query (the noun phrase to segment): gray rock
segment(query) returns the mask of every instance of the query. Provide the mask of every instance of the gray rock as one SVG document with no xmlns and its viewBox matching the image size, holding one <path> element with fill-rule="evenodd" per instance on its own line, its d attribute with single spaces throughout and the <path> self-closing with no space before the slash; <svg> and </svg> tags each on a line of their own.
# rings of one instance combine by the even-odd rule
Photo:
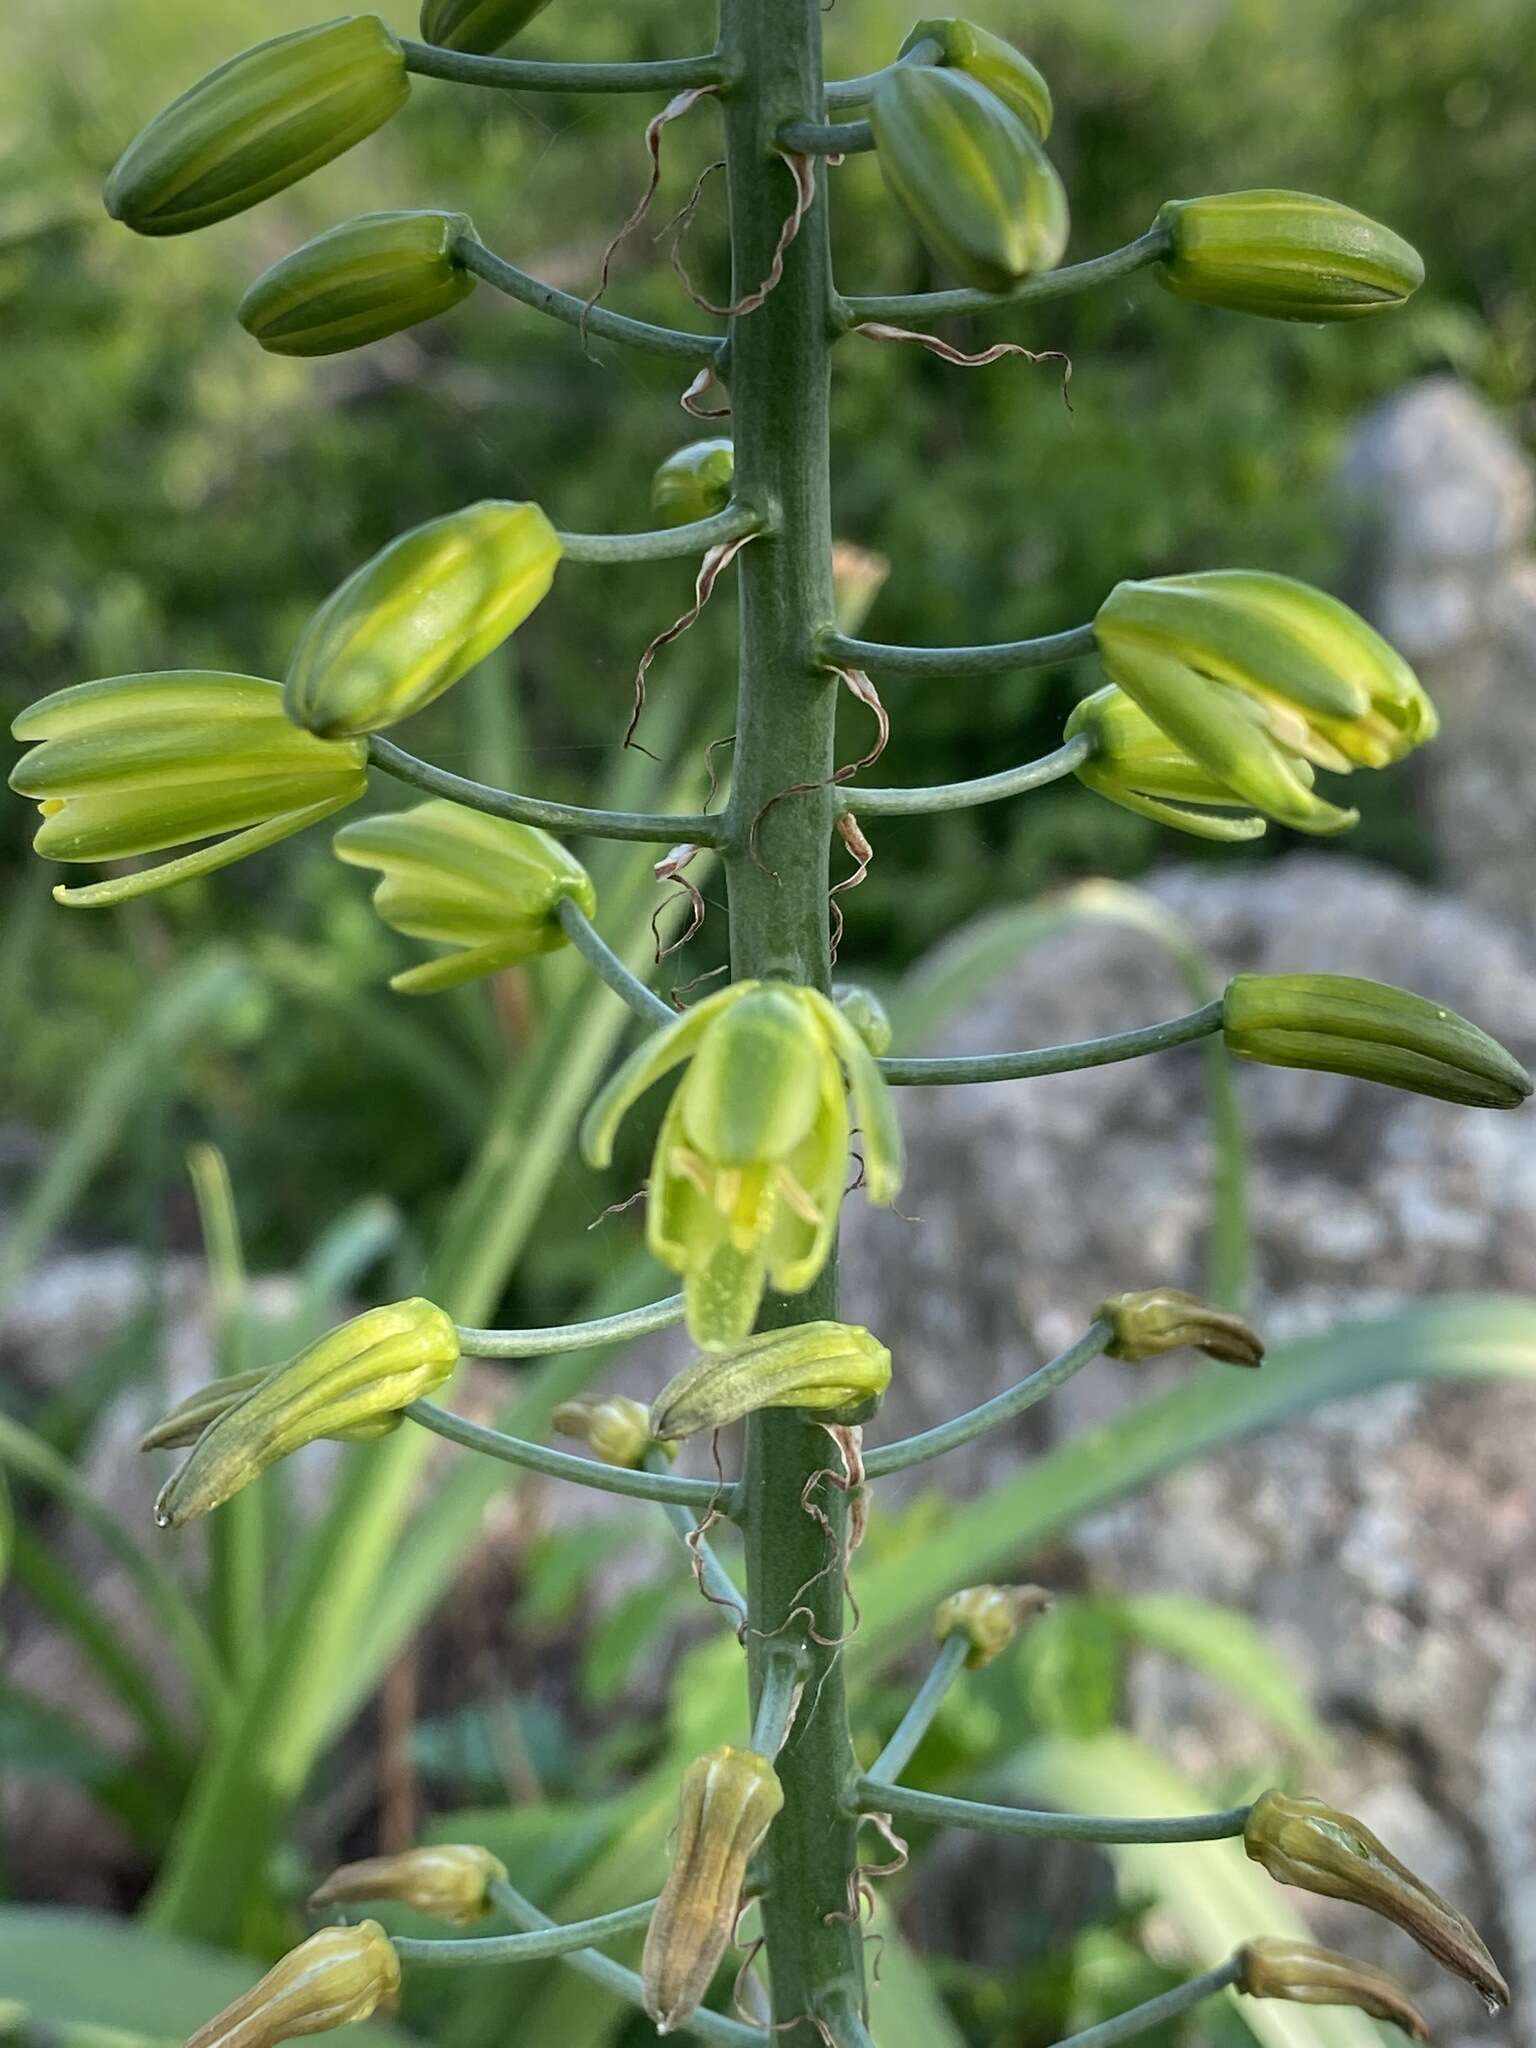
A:
<svg viewBox="0 0 1536 2048">
<path fill-rule="evenodd" d="M 1252 1615 L 1290 1659 L 1339 1737 L 1339 1760 L 1314 1787 L 1354 1810 L 1472 1914 L 1515 1974 L 1536 1969 L 1536 1509 L 1526 1448 L 1536 1427 L 1536 1385 L 1460 1390 L 1396 1387 L 1313 1415 L 1178 1473 L 1149 1494 L 1078 1526 L 1065 1571 L 1107 1591 L 1178 1590 L 1230 1604 Z M 1109 1068 L 992 1088 L 902 1091 L 912 1170 L 901 1204 L 923 1227 L 849 1204 L 845 1264 L 847 1313 L 901 1338 L 897 1380 L 877 1426 L 879 1439 L 926 1426 L 1014 1382 L 1073 1338 L 1104 1293 L 1160 1282 L 1199 1287 L 1207 1168 L 1200 1053 L 1190 1048 Z M 1526 1117 L 1473 1112 L 1325 1075 L 1246 1067 L 1239 1076 L 1252 1145 L 1260 1328 L 1274 1338 L 1459 1288 L 1536 1291 L 1536 1154 Z M 1165 873 L 1154 893 L 1188 922 L 1222 974 L 1236 969 L 1349 971 L 1422 990 L 1473 1016 L 1528 1061 L 1536 1051 L 1536 962 L 1507 927 L 1344 857 L 1297 856 L 1260 871 Z M 998 1049 L 1086 1037 L 1186 1010 L 1189 996 L 1151 940 L 1103 923 L 1039 947 L 933 1049 Z M 1276 1739 L 1256 1719 L 1183 1668 L 1152 1656 L 1137 1659 L 1132 1722 L 1159 1751 L 1198 1778 L 1273 1764 Z M 1013 1427 L 946 1460 L 938 1484 L 972 1495 L 1035 1448 L 1092 1425 L 1188 1371 L 1187 1359 L 1129 1368 L 1102 1360 Z M 1425 1965 L 1405 1939 L 1354 1912 L 1329 1908 L 1311 1916 L 1325 1937 L 1391 1964 L 1422 1992 L 1441 2041 L 1483 2039 L 1478 2001 Z"/>
<path fill-rule="evenodd" d="M 1366 613 L 1415 664 L 1445 715 L 1444 731 L 1420 770 L 1443 874 L 1473 900 L 1529 927 L 1536 919 L 1529 851 L 1536 793 L 1536 560 L 1530 555 L 1536 506 L 1536 466 L 1484 402 L 1450 377 L 1423 378 L 1373 410 L 1357 429 L 1340 475 L 1352 519 L 1366 522 L 1354 593 Z"/>
</svg>

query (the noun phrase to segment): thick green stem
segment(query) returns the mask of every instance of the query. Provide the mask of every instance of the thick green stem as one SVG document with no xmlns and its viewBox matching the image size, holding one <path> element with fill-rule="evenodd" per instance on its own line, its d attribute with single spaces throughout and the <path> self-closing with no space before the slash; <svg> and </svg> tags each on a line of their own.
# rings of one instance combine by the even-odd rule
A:
<svg viewBox="0 0 1536 2048">
<path fill-rule="evenodd" d="M 828 355 L 834 329 L 823 171 L 814 201 L 785 257 L 782 279 L 759 309 L 732 323 L 730 369 L 737 491 L 765 514 L 770 530 L 740 557 L 739 699 L 727 871 L 733 975 L 782 979 L 828 989 L 828 850 L 837 801 L 831 784 L 836 682 L 816 661 L 815 641 L 834 626 L 829 497 Z M 855 1771 L 837 1643 L 845 1631 L 841 1549 L 846 1537 L 846 1497 L 824 1480 L 813 1496 L 826 1520 L 807 1514 L 801 1495 L 837 1458 L 825 1432 L 789 1412 L 762 1412 L 748 1423 L 743 1501 L 753 1707 L 758 1709 L 773 1648 L 802 1642 L 807 1650 L 805 1701 L 776 1764 L 786 1801 L 759 1855 L 766 1880 L 763 1912 L 775 2023 L 787 2048 L 807 2048 L 815 2037 L 809 2017 L 837 1998 L 863 2009 L 862 1939 L 849 1903 L 857 1849 L 845 1793 Z M 820 0 L 722 0 L 721 48 L 738 83 L 725 99 L 734 289 L 749 292 L 769 271 L 785 219 L 785 182 L 775 139 L 786 122 L 823 119 Z M 790 1300 L 769 1296 L 760 1322 L 765 1329 L 837 1315 L 835 1262 L 811 1288 Z"/>
</svg>

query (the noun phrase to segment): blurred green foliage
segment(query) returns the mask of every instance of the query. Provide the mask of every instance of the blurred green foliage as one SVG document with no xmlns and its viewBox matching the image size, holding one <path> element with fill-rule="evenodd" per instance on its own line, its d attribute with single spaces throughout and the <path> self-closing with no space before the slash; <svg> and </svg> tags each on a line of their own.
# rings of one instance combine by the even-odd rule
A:
<svg viewBox="0 0 1536 2048">
<path fill-rule="evenodd" d="M 233 322 L 248 277 L 311 232 L 378 204 L 464 207 L 493 248 L 570 289 L 584 290 L 643 177 L 636 102 L 477 93 L 418 80 L 405 115 L 337 164 L 251 214 L 190 238 L 144 243 L 105 220 L 98 184 L 126 137 L 181 86 L 242 44 L 313 18 L 308 0 L 72 1 L 67 31 L 53 11 L 12 10 L 0 26 L 0 323 L 7 372 L 0 384 L 0 693 L 6 710 L 86 675 L 195 663 L 279 675 L 299 623 L 344 572 L 400 528 L 483 494 L 535 497 L 573 529 L 645 524 L 652 466 L 696 431 L 678 410 L 675 368 L 595 347 L 484 290 L 438 326 L 318 365 L 265 357 Z M 1150 13 L 1132 0 L 986 0 L 981 16 L 1025 45 L 1052 79 L 1060 117 L 1051 145 L 1073 196 L 1075 257 L 1139 233 L 1165 197 L 1255 183 L 1328 191 L 1392 223 L 1424 249 L 1431 282 L 1406 313 L 1363 330 L 1291 329 L 1175 303 L 1145 277 L 1055 308 L 952 325 L 966 344 L 1004 336 L 1072 354 L 1074 411 L 1063 407 L 1055 368 L 1008 361 L 972 372 L 855 338 L 839 353 L 836 404 L 838 529 L 896 564 L 867 630 L 885 639 L 1008 638 L 1081 621 L 1117 577 L 1241 561 L 1327 581 L 1341 566 L 1328 480 L 1350 415 L 1412 374 L 1447 363 L 1511 407 L 1528 392 L 1536 349 L 1536 295 L 1520 254 L 1535 238 L 1536 53 L 1523 0 L 1180 0 Z M 242 938 L 267 964 L 260 988 L 186 1063 L 191 1115 L 228 1150 L 259 1258 L 289 1260 L 324 1218 L 366 1186 L 416 1209 L 463 1161 L 479 1078 L 509 1040 L 484 991 L 420 1012 L 374 996 L 397 952 L 318 836 L 195 887 L 109 917 L 37 915 L 24 859 L 25 809 L 11 804 L 2 879 L 14 897 L 4 1022 L 13 1048 L 11 1116 L 48 1129 L 175 952 L 214 933 Z M 618 752 L 638 650 L 685 602 L 688 565 L 572 571 L 518 639 L 516 666 L 446 700 L 412 727 L 413 744 L 448 765 L 494 775 L 510 730 L 523 780 L 580 799 Z M 1203 856 L 1068 785 L 1022 803 L 883 826 L 871 875 L 848 905 L 845 969 L 876 974 L 901 966 L 962 918 L 1081 872 L 1135 874 L 1157 855 Z M 895 725 L 882 780 L 936 779 L 997 769 L 1049 745 L 1092 666 L 885 691 Z M 551 6 L 520 43 L 532 55 L 657 57 L 708 43 L 709 0 L 650 5 Z M 865 156 L 834 173 L 838 279 L 846 291 L 936 284 Z M 701 798 L 706 737 L 727 731 L 731 606 L 724 590 L 699 628 L 657 663 L 656 692 L 718 678 L 719 712 L 693 743 Z M 842 0 L 826 19 L 830 69 L 847 74 L 881 62 L 909 22 L 900 0 Z M 696 320 L 647 230 L 620 257 L 611 303 L 664 321 Z M 1351 848 L 1425 867 L 1409 782 L 1392 780 Z M 706 108 L 669 131 L 657 226 L 679 205 L 714 147 Z M 102 1220 L 143 1217 L 155 1150 L 174 1160 L 181 1129 L 144 1134 L 137 1172 L 115 1169 Z M 714 183 L 688 231 L 690 266 L 708 290 L 722 284 L 723 197 Z M 720 918 L 675 978 L 719 959 Z M 867 747 L 867 712 L 848 704 L 849 758 Z M 390 0 L 384 15 L 409 33 L 413 10 Z M 381 1094 L 398 1136 L 377 1146 Z"/>
</svg>

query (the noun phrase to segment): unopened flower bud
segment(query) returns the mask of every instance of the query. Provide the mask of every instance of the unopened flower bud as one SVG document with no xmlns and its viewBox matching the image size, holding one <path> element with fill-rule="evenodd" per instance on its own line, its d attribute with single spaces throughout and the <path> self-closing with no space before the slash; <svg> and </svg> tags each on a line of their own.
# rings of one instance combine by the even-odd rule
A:
<svg viewBox="0 0 1536 2048">
<path fill-rule="evenodd" d="M 936 41 L 942 49 L 941 63 L 968 74 L 995 96 L 1029 127 L 1040 143 L 1048 138 L 1053 118 L 1052 97 L 1046 79 L 1014 45 L 970 21 L 958 17 L 919 20 L 904 39 L 898 56 L 905 56 L 925 40 Z"/>
<path fill-rule="evenodd" d="M 1252 1806 L 1244 1832 L 1244 1849 L 1278 1882 L 1367 1907 L 1401 1927 L 1445 1968 L 1473 1984 L 1492 2011 L 1509 2003 L 1508 1986 L 1472 1924 L 1391 1854 L 1361 1822 L 1319 1800 L 1268 1791 Z"/>
<path fill-rule="evenodd" d="M 508 1879 L 507 1867 L 484 1847 L 467 1844 L 420 1846 L 400 1853 L 369 1858 L 338 1867 L 308 1898 L 311 1908 L 389 1900 L 460 1926 L 482 1919 L 491 1909 L 490 1884 Z"/>
<path fill-rule="evenodd" d="M 869 109 L 882 176 L 931 254 L 968 285 L 987 291 L 1005 291 L 1029 274 L 1054 268 L 1065 249 L 1069 230 L 1068 202 L 1059 178 L 1029 125 L 966 71 L 924 66 L 901 66 L 883 74 Z"/>
<path fill-rule="evenodd" d="M 935 1611 L 935 1639 L 941 1643 L 956 1635 L 964 1636 L 970 1646 L 965 1665 L 970 1669 L 980 1669 L 994 1660 L 1014 1640 L 1022 1626 L 1044 1614 L 1052 1605 L 1051 1593 L 1036 1585 L 1001 1585 L 983 1584 L 964 1589 L 946 1598 Z"/>
<path fill-rule="evenodd" d="M 367 1919 L 355 1926 L 324 1928 L 279 1960 L 255 1985 L 192 2034 L 184 2048 L 274 2048 L 283 2041 L 364 2020 L 398 1995 L 401 1968 L 394 1948 L 379 1923 Z"/>
<path fill-rule="evenodd" d="M 652 509 L 663 527 L 675 527 L 712 516 L 724 510 L 731 500 L 734 465 L 733 441 L 727 437 L 698 440 L 677 450 L 660 464 L 653 476 L 650 496 Z"/>
<path fill-rule="evenodd" d="M 1420 996 L 1385 984 L 1339 975 L 1244 975 L 1233 977 L 1224 994 L 1223 1029 L 1227 1048 L 1240 1058 L 1261 1063 L 1334 1072 L 1473 1107 L 1518 1108 L 1531 1094 L 1532 1082 L 1524 1068 L 1500 1043 L 1459 1015 Z"/>
<path fill-rule="evenodd" d="M 1169 253 L 1154 271 L 1161 285 L 1178 296 L 1227 309 L 1294 321 L 1330 322 L 1357 318 L 1402 306 L 1424 281 L 1424 265 L 1418 253 L 1395 232 L 1338 202 L 1308 194 L 1281 190 L 1252 190 L 1166 203 L 1156 217 L 1169 236 Z"/>
<path fill-rule="evenodd" d="M 889 1014 L 881 1000 L 869 989 L 861 985 L 844 984 L 833 987 L 833 999 L 838 1009 L 858 1033 L 871 1054 L 878 1058 L 888 1052 L 892 1041 L 893 1031 Z"/>
<path fill-rule="evenodd" d="M 583 1147 L 592 1166 L 608 1165 L 617 1126 L 628 1109 L 656 1080 L 687 1062 L 658 1134 L 649 1183 L 647 1242 L 656 1258 L 683 1276 L 688 1333 L 703 1350 L 730 1351 L 750 1335 L 766 1284 L 791 1295 L 809 1287 L 829 1257 L 847 1178 L 851 1102 L 860 1133 L 869 1199 L 888 1205 L 901 1185 L 902 1143 L 886 1081 L 858 1032 L 829 999 L 809 988 L 747 980 L 708 998 L 637 1048 L 594 1102 L 583 1127 Z"/>
<path fill-rule="evenodd" d="M 335 1329 L 285 1363 L 265 1374 L 253 1389 L 202 1432 L 188 1459 L 162 1490 L 154 1512 L 161 1527 L 176 1527 L 217 1507 L 277 1461 L 311 1441 L 372 1424 L 394 1427 L 406 1405 L 438 1389 L 450 1376 L 460 1356 L 456 1327 L 446 1313 L 426 1300 L 414 1298 L 366 1312 Z"/>
<path fill-rule="evenodd" d="M 1095 636 L 1106 673 L 1170 740 L 1236 798 L 1296 830 L 1329 835 L 1352 827 L 1359 813 L 1328 803 L 1313 791 L 1313 767 L 1347 774 L 1357 767 L 1382 768 L 1433 738 L 1438 730 L 1437 714 L 1409 665 L 1374 629 L 1338 600 L 1292 579 L 1263 572 L 1228 570 L 1120 583 L 1095 616 Z"/>
<path fill-rule="evenodd" d="M 488 55 L 498 51 L 540 13 L 550 0 L 423 0 L 420 12 L 420 31 L 425 42 L 464 53 Z"/>
<path fill-rule="evenodd" d="M 684 1774 L 673 1864 L 649 1924 L 641 1968 L 645 2009 L 663 2034 L 683 2025 L 702 2000 L 734 1928 L 746 1867 L 784 1803 L 782 1788 L 770 1762 L 753 1751 L 724 1746 L 695 1761 Z"/>
<path fill-rule="evenodd" d="M 557 914 L 560 902 L 570 900 L 589 917 L 596 912 L 596 892 L 588 871 L 561 844 L 539 828 L 491 816 L 445 799 L 357 820 L 334 836 L 333 849 L 342 861 L 381 872 L 371 900 L 381 919 L 396 931 L 452 947 L 449 953 L 393 975 L 389 985 L 400 994 L 432 994 L 527 960 L 568 943 Z"/>
<path fill-rule="evenodd" d="M 1239 1952 L 1240 1971 L 1234 1988 L 1245 1995 L 1313 2005 L 1354 2006 L 1376 2019 L 1394 2024 L 1419 2043 L 1429 2040 L 1427 2022 L 1395 1980 L 1383 1970 L 1320 1946 L 1286 1937 L 1263 1937 L 1247 1942 Z"/>
<path fill-rule="evenodd" d="M 467 215 L 443 211 L 376 212 L 340 224 L 283 257 L 249 285 L 236 310 L 240 324 L 267 352 L 297 357 L 321 357 L 357 348 L 427 321 L 451 309 L 472 292 L 477 279 L 456 257 L 456 243 L 475 232 Z"/>
<path fill-rule="evenodd" d="M 200 80 L 160 113 L 130 144 L 108 177 L 104 196 L 108 214 L 143 235 L 171 235 L 197 229 L 239 213 L 312 173 L 385 123 L 403 104 L 410 90 L 402 46 L 379 15 L 346 17 L 285 34 L 250 48 Z"/>
<path fill-rule="evenodd" d="M 284 703 L 289 719 L 328 740 L 380 731 L 431 703 L 506 639 L 533 611 L 549 590 L 562 550 L 560 538 L 538 505 L 487 500 L 425 523 L 399 536 L 345 580 L 318 610 L 302 633 L 284 680 Z"/>
<path fill-rule="evenodd" d="M 552 1412 L 552 1427 L 559 1433 L 585 1442 L 596 1459 L 613 1466 L 637 1470 L 655 1442 L 647 1410 L 641 1403 L 625 1396 L 614 1395 L 595 1400 L 581 1399 L 559 1403 Z"/>
<path fill-rule="evenodd" d="M 1188 1346 L 1224 1363 L 1244 1367 L 1259 1367 L 1264 1357 L 1264 1344 L 1245 1320 L 1179 1288 L 1158 1288 L 1125 1293 L 1107 1298 L 1095 1309 L 1095 1319 L 1109 1323 L 1113 1335 L 1103 1348 L 1108 1356 L 1133 1363 Z"/>
<path fill-rule="evenodd" d="M 838 630 L 845 635 L 858 635 L 876 598 L 890 576 L 891 566 L 888 557 L 845 541 L 834 541 L 831 553 L 834 608 Z"/>
<path fill-rule="evenodd" d="M 702 1431 L 715 1429 L 765 1408 L 797 1408 L 834 1420 L 862 1419 L 890 1382 L 891 1354 L 864 1328 L 831 1321 L 821 1321 L 759 1334 L 730 1351 L 701 1358 L 674 1377 L 657 1397 L 650 1414 L 650 1429 L 659 1441 L 676 1441 Z"/>
<path fill-rule="evenodd" d="M 54 890 L 55 899 L 72 907 L 104 907 L 220 869 L 331 815 L 363 794 L 367 780 L 365 755 L 358 741 L 325 743 L 295 729 L 284 715 L 280 688 L 264 679 L 202 670 L 125 675 L 80 684 L 52 693 L 18 714 L 11 729 L 19 741 L 40 743 L 16 762 L 10 787 L 36 800 L 43 819 L 33 844 L 41 857 L 67 863 L 117 861 L 201 842 L 193 852 L 107 881 Z"/>
</svg>

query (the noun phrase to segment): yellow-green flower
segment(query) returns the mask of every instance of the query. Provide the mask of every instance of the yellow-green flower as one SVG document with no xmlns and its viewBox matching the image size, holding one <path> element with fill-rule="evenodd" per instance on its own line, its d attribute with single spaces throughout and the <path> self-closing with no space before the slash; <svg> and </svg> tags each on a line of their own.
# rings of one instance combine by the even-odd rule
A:
<svg viewBox="0 0 1536 2048">
<path fill-rule="evenodd" d="M 1097 613 L 1094 635 L 1108 676 L 1172 742 L 1235 798 L 1296 829 L 1319 834 L 1345 830 L 1359 814 L 1328 803 L 1312 791 L 1312 767 L 1340 772 L 1387 766 L 1436 735 L 1438 716 L 1410 667 L 1366 622 L 1337 600 L 1290 578 L 1254 571 L 1217 571 L 1117 585 Z"/>
<path fill-rule="evenodd" d="M 265 1375 L 245 1397 L 221 1413 L 198 1437 L 190 1456 L 161 1492 L 154 1511 L 161 1527 L 176 1527 L 219 1506 L 276 1462 L 315 1439 L 377 1427 L 381 1433 L 398 1425 L 404 1407 L 438 1389 L 452 1374 L 460 1355 L 456 1326 L 444 1311 L 422 1298 L 413 1298 L 366 1312 L 341 1325 Z"/>
<path fill-rule="evenodd" d="M 192 2034 L 184 2048 L 275 2048 L 283 2041 L 364 2020 L 396 1998 L 400 1985 L 399 1959 L 392 1944 L 379 1923 L 367 1919 L 355 1926 L 324 1928 L 284 1956 L 251 1988 Z"/>
<path fill-rule="evenodd" d="M 649 1924 L 642 1962 L 644 2007 L 663 2034 L 683 2025 L 705 1995 L 735 1924 L 746 1867 L 782 1807 L 784 1794 L 771 1762 L 753 1751 L 722 1746 L 690 1765 L 683 1778 L 673 1864 Z"/>
<path fill-rule="evenodd" d="M 810 1286 L 828 1258 L 848 1177 L 851 1092 L 870 1200 L 884 1205 L 894 1199 L 903 1174 L 900 1134 L 884 1078 L 854 1026 L 820 992 L 788 984 L 743 981 L 707 1000 L 636 1049 L 594 1102 L 583 1129 L 583 1148 L 594 1167 L 608 1165 L 617 1128 L 627 1110 L 656 1080 L 687 1062 L 661 1126 L 648 1185 L 647 1241 L 657 1259 L 683 1276 L 689 1334 L 705 1350 L 726 1350 L 750 1335 L 765 1285 L 793 1295 Z"/>
<path fill-rule="evenodd" d="M 664 1444 L 716 1428 L 768 1407 L 801 1409 L 830 1420 L 862 1420 L 890 1383 L 891 1353 L 864 1328 L 833 1321 L 818 1321 L 756 1335 L 728 1352 L 710 1354 L 677 1373 L 657 1397 L 650 1412 L 650 1430 Z"/>
<path fill-rule="evenodd" d="M 1079 702 L 1068 718 L 1063 737 L 1089 736 L 1094 751 L 1073 771 L 1085 786 L 1121 807 L 1193 836 L 1230 843 L 1258 838 L 1267 830 L 1265 819 L 1252 813 L 1253 796 L 1239 795 L 1172 739 L 1118 685 L 1110 684 Z M 1292 811 L 1295 786 L 1311 790 L 1312 768 L 1297 756 L 1287 763 L 1284 790 L 1287 811 Z"/>
<path fill-rule="evenodd" d="M 405 935 L 449 945 L 457 950 L 392 976 L 390 987 L 406 995 L 434 993 L 550 951 L 567 942 L 556 913 L 561 900 L 570 900 L 589 917 L 596 912 L 595 890 L 588 872 L 560 844 L 538 828 L 485 815 L 449 801 L 433 800 L 400 811 L 357 820 L 334 835 L 334 850 L 342 861 L 382 872 L 371 899 L 383 922 Z"/>
<path fill-rule="evenodd" d="M 1262 975 L 1234 976 L 1223 994 L 1223 1033 L 1229 1052 L 1253 1062 L 1334 1072 L 1469 1106 L 1509 1109 L 1520 1107 L 1532 1092 L 1532 1081 L 1523 1066 L 1497 1041 L 1468 1020 L 1422 996 L 1389 985 L 1354 977 L 1324 974 Z"/>
<path fill-rule="evenodd" d="M 1156 218 L 1169 237 L 1169 251 L 1154 273 L 1164 287 L 1178 296 L 1223 308 L 1292 321 L 1329 322 L 1359 318 L 1400 307 L 1424 281 L 1424 263 L 1412 246 L 1385 226 L 1336 201 L 1300 192 L 1260 189 L 1166 203 Z"/>
<path fill-rule="evenodd" d="M 81 908 L 112 904 L 209 873 L 298 832 L 359 798 L 366 785 L 365 750 L 355 742 L 327 743 L 295 730 L 283 714 L 281 689 L 264 679 L 197 670 L 118 676 L 73 686 L 38 701 L 17 717 L 11 730 L 18 740 L 38 743 L 11 771 L 11 788 L 37 800 L 44 820 L 33 841 L 38 855 L 66 863 L 116 861 L 207 840 L 198 851 L 107 882 L 54 889 L 56 901 Z"/>
<path fill-rule="evenodd" d="M 505 640 L 546 596 L 562 553 L 560 538 L 537 504 L 484 501 L 423 524 L 398 537 L 346 579 L 315 614 L 299 639 L 284 681 L 284 705 L 291 720 L 328 740 L 380 731 L 428 705 Z"/>
<path fill-rule="evenodd" d="M 422 0 L 419 31 L 426 42 L 457 51 L 474 54 L 493 54 L 525 27 L 548 4 L 550 0 Z"/>
<path fill-rule="evenodd" d="M 457 1925 L 473 1924 L 491 1911 L 490 1884 L 508 1879 L 507 1867 L 487 1849 L 473 1843 L 418 1846 L 399 1853 L 368 1858 L 339 1867 L 309 1896 L 309 1907 L 388 1901 L 403 1904 L 418 1912 Z"/>
<path fill-rule="evenodd" d="M 1041 143 L 1048 139 L 1054 115 L 1050 86 L 1036 67 L 1012 44 L 967 19 L 950 17 L 918 20 L 904 39 L 898 55 L 904 57 L 925 40 L 936 40 L 942 48 L 941 62 L 974 78 L 1025 123 Z"/>
</svg>

